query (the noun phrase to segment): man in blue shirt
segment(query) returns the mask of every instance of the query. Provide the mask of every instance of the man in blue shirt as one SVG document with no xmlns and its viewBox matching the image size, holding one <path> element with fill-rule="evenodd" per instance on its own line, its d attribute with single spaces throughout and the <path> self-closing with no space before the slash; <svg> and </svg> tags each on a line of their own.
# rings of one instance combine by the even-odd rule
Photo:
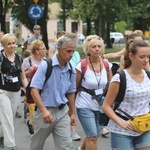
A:
<svg viewBox="0 0 150 150">
<path fill-rule="evenodd" d="M 31 93 L 34 100 L 37 105 L 38 109 L 35 113 L 35 134 L 32 136 L 31 141 L 30 150 L 42 150 L 46 139 L 52 133 L 53 135 L 55 146 L 57 150 L 63 150 L 61 149 L 70 150 L 74 149 L 72 143 L 70 126 L 70 122 L 72 125 L 76 125 L 76 121 L 75 102 L 74 103 L 75 97 L 76 85 L 75 81 L 76 77 L 76 72 L 74 68 L 70 66 L 68 62 L 69 62 L 72 57 L 76 47 L 75 41 L 68 37 L 61 37 L 58 42 L 58 54 L 52 58 L 52 73 L 49 79 L 44 83 L 45 79 L 45 75 L 47 67 L 46 61 L 43 61 L 40 65 L 32 80 L 31 85 L 32 88 Z M 70 117 L 68 115 L 68 110 L 72 111 Z M 42 90 L 41 94 L 39 94 L 39 90 Z M 71 69 L 71 74 L 69 73 Z"/>
</svg>

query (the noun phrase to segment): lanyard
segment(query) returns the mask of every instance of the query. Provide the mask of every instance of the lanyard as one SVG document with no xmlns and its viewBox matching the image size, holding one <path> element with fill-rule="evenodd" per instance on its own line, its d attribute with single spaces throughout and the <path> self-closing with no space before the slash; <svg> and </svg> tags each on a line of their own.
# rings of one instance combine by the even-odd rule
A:
<svg viewBox="0 0 150 150">
<path fill-rule="evenodd" d="M 93 71 L 95 75 L 97 81 L 98 87 L 99 89 L 101 78 L 101 64 L 99 60 L 100 68 L 100 77 L 99 81 L 95 71 L 92 63 L 90 57 L 89 58 L 91 65 Z"/>
</svg>

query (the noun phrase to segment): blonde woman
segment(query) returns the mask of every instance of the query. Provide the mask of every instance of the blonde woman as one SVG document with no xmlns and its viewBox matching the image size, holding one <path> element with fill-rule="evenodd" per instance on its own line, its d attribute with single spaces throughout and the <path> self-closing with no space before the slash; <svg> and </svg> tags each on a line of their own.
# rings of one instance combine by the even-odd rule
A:
<svg viewBox="0 0 150 150">
<path fill-rule="evenodd" d="M 104 52 L 104 43 L 102 39 L 99 36 L 95 35 L 89 35 L 91 36 L 87 36 L 87 37 L 83 43 L 83 48 L 87 56 L 87 69 L 83 78 L 82 75 L 81 62 L 77 65 L 76 69 L 77 73 L 76 83 L 77 87 L 80 83 L 82 89 L 78 93 L 76 99 L 76 104 L 77 114 L 86 136 L 80 148 L 77 148 L 83 150 L 89 149 L 87 150 L 97 150 L 97 140 L 100 132 L 99 119 L 99 108 L 98 99 L 100 102 L 99 96 L 103 93 L 103 89 L 105 88 L 107 83 L 108 83 L 112 76 L 112 74 L 111 70 L 112 64 L 107 61 L 109 69 L 109 71 L 107 72 L 104 66 L 103 59 L 102 61 L 102 56 Z M 92 94 L 90 93 L 94 93 L 94 95 Z"/>
<path fill-rule="evenodd" d="M 15 142 L 14 119 L 14 117 L 16 113 L 17 108 L 19 105 L 20 99 L 20 95 L 21 83 L 25 89 L 28 83 L 22 65 L 22 60 L 21 56 L 15 53 L 16 45 L 16 40 L 17 40 L 15 36 L 11 34 L 5 34 L 1 39 L 1 43 L 4 49 L 0 53 L 1 60 L 0 81 L 0 116 L 1 126 L 0 131 L 1 135 L 0 136 L 0 143 L 1 143 L 0 147 L 4 147 L 8 148 L 12 150 L 15 150 L 16 143 Z M 3 142 L 4 140 L 4 144 L 3 146 Z"/>
<path fill-rule="evenodd" d="M 23 65 L 27 79 L 28 79 L 29 82 L 30 80 L 30 76 L 34 68 L 39 66 L 42 61 L 44 61 L 43 59 L 46 55 L 46 48 L 44 42 L 40 40 L 36 40 L 32 42 L 30 48 L 31 46 L 31 54 L 32 52 L 31 56 L 28 57 L 23 60 Z M 34 133 L 34 128 L 33 130 L 34 122 L 33 118 L 34 112 L 35 104 L 28 104 L 29 112 L 29 116 L 30 120 L 26 122 L 28 123 L 27 124 L 29 131 L 29 133 L 32 134 Z"/>
</svg>

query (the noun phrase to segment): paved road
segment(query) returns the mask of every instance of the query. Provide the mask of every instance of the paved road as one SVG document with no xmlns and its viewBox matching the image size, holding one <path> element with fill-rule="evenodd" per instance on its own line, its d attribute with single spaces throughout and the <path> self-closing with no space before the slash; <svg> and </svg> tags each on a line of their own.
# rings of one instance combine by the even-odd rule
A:
<svg viewBox="0 0 150 150">
<path fill-rule="evenodd" d="M 23 118 L 23 117 L 21 118 L 15 118 L 15 126 L 16 138 L 16 142 L 18 150 L 29 150 L 29 145 L 31 136 L 28 131 L 28 129 Z M 105 138 L 104 138 L 100 136 L 98 140 L 98 150 L 110 150 L 109 145 L 110 145 L 109 142 L 109 135 Z M 55 150 L 54 144 L 52 136 L 50 136 L 46 141 L 45 145 L 43 150 Z M 76 126 L 77 131 L 80 135 L 82 138 L 83 140 L 84 136 L 84 133 L 79 121 L 78 120 L 77 128 Z M 80 147 L 81 141 L 74 141 L 73 143 L 75 148 L 77 148 L 79 145 Z M 23 103 L 20 104 L 19 113 L 23 114 Z"/>
</svg>

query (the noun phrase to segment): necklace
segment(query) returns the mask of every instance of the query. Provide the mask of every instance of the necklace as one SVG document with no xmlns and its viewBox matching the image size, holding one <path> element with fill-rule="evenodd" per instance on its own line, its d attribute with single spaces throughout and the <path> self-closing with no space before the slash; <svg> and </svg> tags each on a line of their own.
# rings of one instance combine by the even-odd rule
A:
<svg viewBox="0 0 150 150">
<path fill-rule="evenodd" d="M 99 59 L 100 69 L 100 76 L 99 81 L 96 73 L 96 72 L 90 58 L 89 56 L 89 60 L 93 71 L 96 78 L 97 84 L 98 84 L 98 88 L 99 88 L 101 80 L 101 64 Z"/>
</svg>

